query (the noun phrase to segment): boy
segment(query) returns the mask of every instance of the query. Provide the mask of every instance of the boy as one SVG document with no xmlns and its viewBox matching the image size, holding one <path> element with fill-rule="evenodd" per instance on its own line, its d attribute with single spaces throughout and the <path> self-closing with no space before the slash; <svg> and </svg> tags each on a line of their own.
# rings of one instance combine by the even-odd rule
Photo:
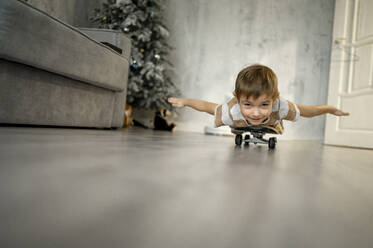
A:
<svg viewBox="0 0 373 248">
<path fill-rule="evenodd" d="M 295 104 L 286 100 L 279 96 L 277 77 L 271 69 L 265 66 L 256 64 L 245 68 L 238 74 L 235 85 L 234 97 L 226 103 L 221 105 L 197 99 L 175 98 L 169 98 L 168 101 L 175 107 L 182 107 L 187 106 L 199 111 L 205 112 L 215 116 L 215 127 L 227 125 L 233 128 L 237 127 L 260 126 L 270 128 L 279 134 L 283 134 L 283 129 L 282 120 L 296 121 L 300 116 L 305 117 L 312 117 L 328 113 L 338 116 L 348 116 L 348 113 L 327 105 L 309 106 L 299 104 Z"/>
</svg>

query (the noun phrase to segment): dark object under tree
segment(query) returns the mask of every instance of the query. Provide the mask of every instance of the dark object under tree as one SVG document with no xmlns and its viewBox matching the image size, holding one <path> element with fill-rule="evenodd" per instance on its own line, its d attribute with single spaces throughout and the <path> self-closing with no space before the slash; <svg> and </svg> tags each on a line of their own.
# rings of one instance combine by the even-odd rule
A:
<svg viewBox="0 0 373 248">
<path fill-rule="evenodd" d="M 160 109 L 162 110 L 157 111 L 154 118 L 154 130 L 173 131 L 176 125 L 173 123 L 168 123 L 167 119 L 167 115 L 169 115 L 169 111 L 165 109 Z"/>
</svg>

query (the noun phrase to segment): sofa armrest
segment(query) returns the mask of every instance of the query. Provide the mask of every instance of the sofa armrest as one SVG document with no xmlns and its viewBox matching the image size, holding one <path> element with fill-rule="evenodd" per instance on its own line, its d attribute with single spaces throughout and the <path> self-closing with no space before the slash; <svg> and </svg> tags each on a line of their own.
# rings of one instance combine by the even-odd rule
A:
<svg viewBox="0 0 373 248">
<path fill-rule="evenodd" d="M 99 42 L 106 42 L 111 44 L 121 49 L 122 49 L 122 56 L 128 59 L 129 60 L 130 58 L 131 40 L 124 35 L 121 31 L 107 29 L 87 28 L 78 28 L 79 30 L 91 38 Z"/>
<path fill-rule="evenodd" d="M 128 77 L 129 65 L 129 49 L 124 47 L 125 57 L 118 53 L 75 28 L 59 20 L 21 0 L 0 0 L 0 58 L 9 61 L 20 63 L 93 85 L 114 91 L 122 91 L 127 87 L 126 82 L 122 80 Z M 123 35 L 118 32 L 117 37 L 117 43 L 121 46 L 128 46 L 130 42 Z"/>
</svg>

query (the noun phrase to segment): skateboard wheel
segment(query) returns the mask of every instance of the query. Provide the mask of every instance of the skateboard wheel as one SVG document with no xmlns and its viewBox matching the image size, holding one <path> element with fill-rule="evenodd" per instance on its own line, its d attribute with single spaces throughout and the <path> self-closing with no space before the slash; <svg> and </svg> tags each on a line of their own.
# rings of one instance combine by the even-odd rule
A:
<svg viewBox="0 0 373 248">
<path fill-rule="evenodd" d="M 277 139 L 275 137 L 271 137 L 269 140 L 268 145 L 269 149 L 274 149 L 276 145 Z"/>
<path fill-rule="evenodd" d="M 237 135 L 236 135 L 235 139 L 235 143 L 237 146 L 241 146 L 242 142 L 242 136 L 243 135 L 239 134 Z"/>
</svg>

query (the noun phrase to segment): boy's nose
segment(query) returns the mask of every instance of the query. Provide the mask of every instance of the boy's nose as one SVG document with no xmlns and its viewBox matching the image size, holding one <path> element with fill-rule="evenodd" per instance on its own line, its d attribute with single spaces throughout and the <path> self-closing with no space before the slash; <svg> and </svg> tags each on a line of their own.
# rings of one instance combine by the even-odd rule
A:
<svg viewBox="0 0 373 248">
<path fill-rule="evenodd" d="M 259 116 L 260 114 L 259 110 L 256 108 L 254 108 L 253 111 L 253 116 Z"/>
</svg>

